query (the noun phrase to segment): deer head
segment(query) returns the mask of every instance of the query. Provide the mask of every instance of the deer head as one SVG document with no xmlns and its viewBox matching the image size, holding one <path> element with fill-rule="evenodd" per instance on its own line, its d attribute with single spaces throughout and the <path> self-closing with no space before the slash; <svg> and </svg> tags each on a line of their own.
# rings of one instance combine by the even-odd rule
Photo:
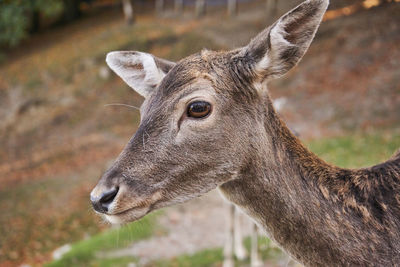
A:
<svg viewBox="0 0 400 267">
<path fill-rule="evenodd" d="M 185 201 L 201 195 L 233 179 L 240 179 L 240 175 L 252 160 L 262 137 L 269 134 L 265 127 L 266 117 L 269 113 L 274 112 L 265 87 L 265 82 L 283 75 L 298 63 L 308 48 L 320 23 L 328 4 L 328 0 L 309 0 L 296 7 L 262 32 L 245 47 L 227 52 L 215 52 L 205 50 L 175 63 L 163 60 L 146 53 L 136 52 L 112 52 L 107 55 L 107 63 L 126 83 L 146 99 L 141 107 L 141 122 L 137 131 L 109 170 L 105 173 L 91 193 L 91 200 L 96 211 L 105 215 L 106 219 L 113 223 L 133 221 L 158 208 Z M 271 143 L 263 142 L 264 150 L 273 149 Z"/>
</svg>

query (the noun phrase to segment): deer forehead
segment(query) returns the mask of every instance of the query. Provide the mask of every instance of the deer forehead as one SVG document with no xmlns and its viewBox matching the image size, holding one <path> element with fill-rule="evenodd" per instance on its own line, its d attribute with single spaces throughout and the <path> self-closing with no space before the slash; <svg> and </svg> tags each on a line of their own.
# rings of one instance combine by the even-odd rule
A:
<svg viewBox="0 0 400 267">
<path fill-rule="evenodd" d="M 216 104 L 217 94 L 212 80 L 208 74 L 199 72 L 197 78 L 190 79 L 186 83 L 179 86 L 170 85 L 160 86 L 158 92 L 144 101 L 141 107 L 141 111 L 142 115 L 150 114 L 156 112 L 164 112 L 171 111 L 179 114 L 169 114 L 172 116 L 180 116 L 182 112 L 189 103 L 196 100 L 209 101 L 212 105 Z"/>
<path fill-rule="evenodd" d="M 224 66 L 221 66 L 220 60 L 218 56 L 213 54 L 212 51 L 207 51 L 207 57 L 201 55 L 205 52 L 191 56 L 182 60 L 166 75 L 162 81 L 159 86 L 158 91 L 162 91 L 163 94 L 167 96 L 168 95 L 178 93 L 183 90 L 188 90 L 190 86 L 196 83 L 200 83 L 205 80 L 211 81 L 211 85 L 215 85 L 215 80 L 222 77 L 223 72 Z"/>
<path fill-rule="evenodd" d="M 219 62 L 218 57 L 214 56 L 212 51 L 207 51 L 207 59 L 201 54 L 206 53 L 204 51 L 200 54 L 191 56 L 180 61 L 162 80 L 155 91 L 157 92 L 143 102 L 142 109 L 143 114 L 152 110 L 156 106 L 173 104 L 171 105 L 175 105 L 183 98 L 197 97 L 199 98 L 203 97 L 210 99 L 210 95 L 216 95 L 217 91 L 222 92 L 230 88 L 217 88 L 217 80 L 222 78 L 227 75 L 224 72 L 225 67 L 218 66 L 215 63 Z"/>
</svg>

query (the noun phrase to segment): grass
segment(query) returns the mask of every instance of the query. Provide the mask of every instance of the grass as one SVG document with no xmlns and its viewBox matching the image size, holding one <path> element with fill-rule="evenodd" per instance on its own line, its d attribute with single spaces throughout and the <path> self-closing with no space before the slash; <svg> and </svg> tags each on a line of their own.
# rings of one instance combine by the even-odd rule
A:
<svg viewBox="0 0 400 267">
<path fill-rule="evenodd" d="M 326 161 L 341 167 L 350 168 L 356 168 L 372 166 L 388 159 L 394 154 L 394 152 L 400 148 L 400 134 L 395 132 L 391 133 L 375 133 L 367 135 L 363 134 L 351 134 L 347 136 L 315 140 L 308 143 L 308 147 L 315 153 Z"/>
<path fill-rule="evenodd" d="M 94 259 L 90 264 L 90 266 L 103 267 L 124 267 L 128 266 L 128 264 L 132 263 L 136 263 L 138 260 L 136 258 L 132 257 L 121 257 L 119 258 Z M 84 265 L 87 266 L 89 265 Z"/>
<path fill-rule="evenodd" d="M 125 266 L 130 262 L 134 262 L 138 260 L 133 257 L 127 257 L 112 259 L 102 259 L 97 255 L 107 250 L 124 247 L 136 241 L 151 237 L 156 229 L 157 226 L 155 220 L 156 214 L 152 214 L 147 216 L 139 221 L 126 225 L 118 229 L 113 229 L 96 235 L 86 240 L 73 244 L 71 250 L 60 259 L 45 265 L 49 267 L 74 266 Z"/>
<path fill-rule="evenodd" d="M 222 248 L 215 248 L 213 249 L 206 249 L 193 254 L 186 254 L 167 260 L 159 260 L 146 265 L 146 267 L 186 267 L 221 266 L 223 259 L 223 252 Z M 267 238 L 263 236 L 259 236 L 258 241 L 258 245 L 260 256 L 265 263 L 276 263 L 285 256 L 280 249 L 274 246 L 271 246 L 271 241 Z M 235 259 L 235 266 L 248 266 L 250 263 L 249 258 L 245 258 L 247 259 L 241 260 Z M 244 239 L 244 245 L 247 250 L 249 256 L 250 254 L 250 237 Z"/>
<path fill-rule="evenodd" d="M 214 266 L 218 266 L 223 260 L 223 254 L 221 248 L 216 248 L 214 249 L 206 249 L 193 254 L 185 254 L 174 258 L 169 260 L 162 260 L 156 261 L 147 265 L 147 267 L 185 267 L 191 267 Z"/>
</svg>

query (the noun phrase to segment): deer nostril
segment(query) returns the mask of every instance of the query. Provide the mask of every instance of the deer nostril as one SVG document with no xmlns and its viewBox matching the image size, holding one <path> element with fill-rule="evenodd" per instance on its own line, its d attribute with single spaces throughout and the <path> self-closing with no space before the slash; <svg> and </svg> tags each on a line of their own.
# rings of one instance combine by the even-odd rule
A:
<svg viewBox="0 0 400 267">
<path fill-rule="evenodd" d="M 99 201 L 102 208 L 106 211 L 108 211 L 108 208 L 109 206 L 113 201 L 118 192 L 119 188 L 118 187 L 114 187 L 114 188 L 106 192 L 104 192 Z"/>
<path fill-rule="evenodd" d="M 119 187 L 115 187 L 110 190 L 103 193 L 100 198 L 94 199 L 92 199 L 92 204 L 95 210 L 103 213 L 108 212 L 109 207 L 115 198 L 119 190 Z"/>
</svg>

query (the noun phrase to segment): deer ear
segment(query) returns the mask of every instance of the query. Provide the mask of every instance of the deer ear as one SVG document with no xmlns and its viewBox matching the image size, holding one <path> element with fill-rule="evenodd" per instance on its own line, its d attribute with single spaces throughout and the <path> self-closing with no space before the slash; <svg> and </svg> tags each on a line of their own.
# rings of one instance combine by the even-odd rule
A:
<svg viewBox="0 0 400 267">
<path fill-rule="evenodd" d="M 262 82 L 268 79 L 272 79 L 282 76 L 298 63 L 307 50 L 316 32 L 329 3 L 329 0 L 308 0 L 298 6 L 284 15 L 271 26 L 262 32 L 240 51 L 239 56 L 246 59 L 249 68 L 254 76 L 257 82 Z"/>
<path fill-rule="evenodd" d="M 146 98 L 151 94 L 169 71 L 175 64 L 175 63 L 155 57 L 152 55 L 147 53 L 130 51 L 115 51 L 107 54 L 106 61 L 109 67 L 119 76 L 132 88 L 141 95 Z"/>
</svg>

